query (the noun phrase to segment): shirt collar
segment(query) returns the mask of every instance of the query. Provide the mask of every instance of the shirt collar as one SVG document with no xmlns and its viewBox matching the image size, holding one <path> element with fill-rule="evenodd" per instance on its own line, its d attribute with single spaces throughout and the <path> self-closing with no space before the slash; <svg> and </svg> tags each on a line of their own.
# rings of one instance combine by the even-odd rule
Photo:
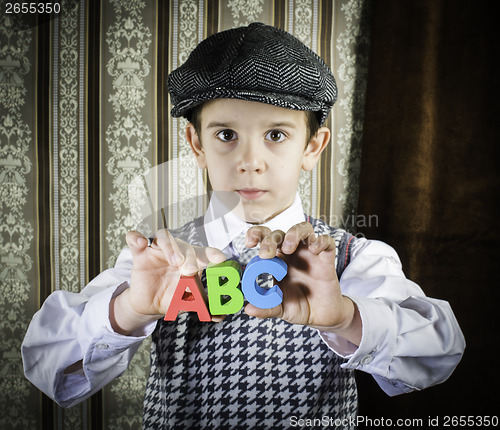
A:
<svg viewBox="0 0 500 430">
<path fill-rule="evenodd" d="M 219 213 L 224 213 L 221 209 L 221 205 L 225 205 L 217 197 L 216 193 L 213 193 L 207 210 L 204 216 L 204 225 L 208 246 L 224 250 L 237 235 L 248 230 L 253 225 L 242 220 L 231 211 L 222 216 L 218 217 L 213 215 Z M 303 208 L 299 194 L 297 193 L 294 201 L 291 206 L 280 213 L 270 220 L 262 224 L 273 231 L 278 229 L 286 232 L 293 226 L 304 221 L 304 213 Z"/>
</svg>

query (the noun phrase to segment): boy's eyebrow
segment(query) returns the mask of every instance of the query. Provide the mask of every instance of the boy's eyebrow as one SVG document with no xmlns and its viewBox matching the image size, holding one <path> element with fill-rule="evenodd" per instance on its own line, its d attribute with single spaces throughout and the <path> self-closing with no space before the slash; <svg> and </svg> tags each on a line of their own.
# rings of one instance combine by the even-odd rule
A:
<svg viewBox="0 0 500 430">
<path fill-rule="evenodd" d="M 284 121 L 282 122 L 277 122 L 269 124 L 268 127 L 273 128 L 287 127 L 290 128 L 296 128 L 297 126 L 295 122 L 288 121 Z"/>
<path fill-rule="evenodd" d="M 231 128 L 232 124 L 232 123 L 212 121 L 208 123 L 207 128 Z"/>
</svg>

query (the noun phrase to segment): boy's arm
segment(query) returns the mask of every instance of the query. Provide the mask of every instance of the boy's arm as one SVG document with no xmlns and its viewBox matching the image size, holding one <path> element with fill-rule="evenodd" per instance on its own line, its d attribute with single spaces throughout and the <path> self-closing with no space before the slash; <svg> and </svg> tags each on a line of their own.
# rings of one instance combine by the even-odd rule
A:
<svg viewBox="0 0 500 430">
<path fill-rule="evenodd" d="M 124 250 L 120 255 L 114 268 L 103 272 L 78 294 L 65 291 L 56 291 L 48 297 L 41 308 L 33 317 L 22 345 L 22 353 L 25 375 L 38 388 L 62 406 L 66 407 L 71 406 L 89 397 L 119 375 L 124 372 L 143 339 L 153 331 L 155 324 L 151 324 L 133 336 L 124 336 L 117 333 L 112 329 L 109 319 L 109 308 L 111 299 L 128 287 L 132 264 L 130 250 Z"/>
<path fill-rule="evenodd" d="M 335 245 L 332 237 L 324 235 L 316 238 L 310 223 L 301 223 L 291 228 L 286 234 L 281 231 L 271 231 L 264 227 L 252 227 L 247 234 L 247 247 L 260 243 L 259 257 L 270 258 L 278 255 L 288 263 L 288 275 L 279 283 L 283 290 L 283 301 L 279 306 L 269 309 L 260 309 L 249 304 L 245 309 L 248 314 L 262 318 L 278 317 L 294 324 L 304 324 L 317 329 L 332 350 L 349 360 L 342 367 L 361 370 L 372 374 L 385 392 L 392 395 L 423 388 L 440 383 L 449 377 L 460 360 L 465 346 L 463 335 L 448 302 L 427 297 L 417 285 L 404 276 L 398 255 L 391 247 L 381 242 L 357 239 L 352 243 L 351 261 L 338 281 L 334 266 Z"/>
<path fill-rule="evenodd" d="M 465 340 L 450 305 L 445 301 L 427 297 L 419 286 L 405 277 L 397 253 L 388 245 L 382 242 L 363 239 L 356 239 L 353 245 L 351 261 L 340 278 L 341 292 L 355 302 L 360 314 L 363 329 L 362 338 L 358 347 L 336 334 L 320 331 L 323 338 L 334 351 L 349 360 L 341 367 L 360 370 L 372 374 L 382 389 L 391 396 L 428 387 L 445 381 L 451 374 L 461 359 L 465 346 Z"/>
<path fill-rule="evenodd" d="M 124 371 L 143 339 L 153 331 L 157 320 L 165 314 L 172 296 L 172 287 L 177 284 L 180 274 L 193 275 L 210 262 L 217 263 L 225 260 L 224 253 L 212 248 L 195 247 L 173 237 L 167 230 L 161 230 L 156 234 L 153 245 L 148 246 L 148 239 L 136 232 L 128 232 L 127 237 L 128 248 L 121 253 L 114 268 L 101 273 L 79 294 L 60 291 L 53 293 L 45 302 L 41 309 L 33 318 L 22 346 L 25 374 L 30 381 L 62 406 L 71 406 L 90 396 Z M 220 321 L 221 317 L 213 317 L 213 321 Z"/>
</svg>

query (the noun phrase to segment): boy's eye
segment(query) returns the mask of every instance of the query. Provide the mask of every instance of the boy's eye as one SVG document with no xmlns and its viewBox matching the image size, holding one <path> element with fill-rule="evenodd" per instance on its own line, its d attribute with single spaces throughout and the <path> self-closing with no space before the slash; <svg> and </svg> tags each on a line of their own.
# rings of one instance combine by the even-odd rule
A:
<svg viewBox="0 0 500 430">
<path fill-rule="evenodd" d="M 236 139 L 237 138 L 236 134 L 233 130 L 227 129 L 219 131 L 216 135 L 218 137 L 217 138 L 225 142 L 228 142 Z"/>
<path fill-rule="evenodd" d="M 272 130 L 267 133 L 265 138 L 268 140 L 270 140 L 273 142 L 282 142 L 285 138 L 285 136 L 283 132 L 279 130 Z"/>
</svg>

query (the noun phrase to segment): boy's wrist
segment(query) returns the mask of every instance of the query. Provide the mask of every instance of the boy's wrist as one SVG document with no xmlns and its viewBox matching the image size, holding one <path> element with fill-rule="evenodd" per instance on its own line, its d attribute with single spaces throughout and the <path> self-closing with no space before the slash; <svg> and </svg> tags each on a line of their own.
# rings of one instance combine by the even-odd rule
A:
<svg viewBox="0 0 500 430">
<path fill-rule="evenodd" d="M 136 335 L 140 336 L 139 332 L 149 324 L 157 320 L 163 316 L 161 315 L 145 315 L 136 312 L 131 305 L 129 299 L 130 289 L 126 288 L 123 292 L 112 299 L 109 308 L 109 318 L 112 329 L 117 333 L 128 336 Z"/>
<path fill-rule="evenodd" d="M 354 345 L 360 345 L 362 334 L 362 323 L 360 314 L 357 305 L 348 297 L 342 295 L 343 307 L 343 322 L 342 322 L 334 327 L 329 327 L 319 328 L 320 331 L 325 332 L 333 333 L 346 339 Z"/>
</svg>

